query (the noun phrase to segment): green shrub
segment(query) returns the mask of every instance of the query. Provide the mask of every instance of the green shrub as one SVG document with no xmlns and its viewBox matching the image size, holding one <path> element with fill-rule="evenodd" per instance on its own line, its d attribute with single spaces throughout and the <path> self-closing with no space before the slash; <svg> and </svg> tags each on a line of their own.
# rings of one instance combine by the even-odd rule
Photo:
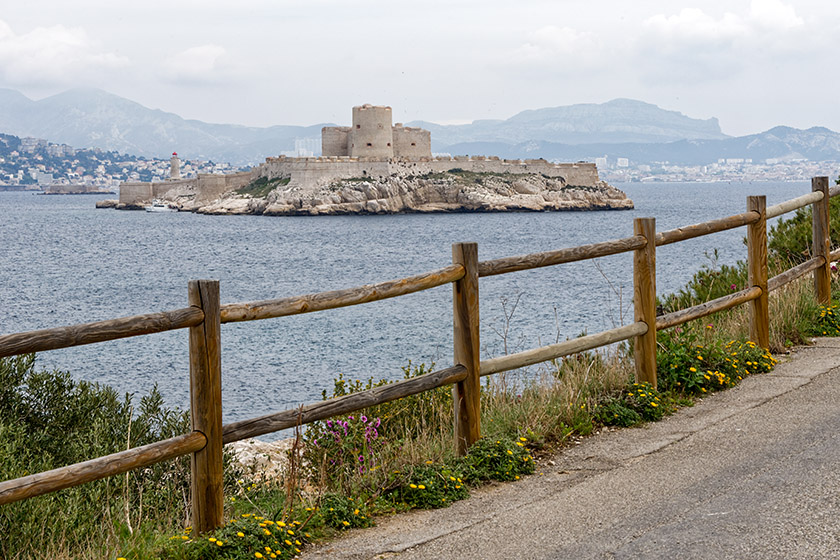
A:
<svg viewBox="0 0 840 560">
<path fill-rule="evenodd" d="M 469 497 L 469 491 L 467 486 L 461 478 L 459 470 L 446 464 L 432 464 L 415 466 L 406 481 L 389 495 L 389 499 L 395 502 L 402 502 L 412 508 L 434 509 L 448 506 L 452 503 Z"/>
<path fill-rule="evenodd" d="M 695 330 L 678 328 L 656 334 L 659 347 L 657 354 L 657 373 L 660 390 L 689 394 L 698 394 L 718 390 L 736 385 L 747 375 L 770 371 L 777 362 L 770 353 L 750 341 L 732 341 L 725 343 L 712 337 L 706 337 L 701 345 Z"/>
<path fill-rule="evenodd" d="M 685 287 L 674 294 L 669 294 L 660 300 L 660 304 L 666 312 L 670 312 L 686 308 L 713 300 L 743 289 L 747 287 L 747 264 L 743 261 L 739 261 L 733 266 L 718 263 L 718 251 L 714 250 L 711 255 L 706 255 L 710 262 L 702 266 L 692 277 Z"/>
<path fill-rule="evenodd" d="M 838 305 L 833 304 L 829 306 L 820 305 L 818 309 L 819 314 L 812 329 L 810 334 L 818 336 L 840 336 L 840 314 L 838 314 Z"/>
<path fill-rule="evenodd" d="M 11 479 L 91 459 L 190 432 L 188 413 L 166 408 L 156 386 L 135 405 L 131 394 L 120 399 L 113 389 L 103 385 L 73 380 L 67 371 L 36 371 L 34 355 L 0 359 L 0 471 L 5 479 Z M 0 507 L 0 558 L 41 557 L 50 546 L 74 550 L 85 549 L 100 550 L 115 546 L 119 540 L 141 526 L 169 531 L 182 527 L 188 515 L 190 460 L 187 456 L 120 475 Z"/>
<path fill-rule="evenodd" d="M 158 557 L 164 560 L 208 560 L 221 559 L 268 558 L 290 559 L 300 553 L 309 536 L 299 528 L 303 524 L 298 521 L 271 520 L 261 516 L 245 514 L 235 518 L 218 530 L 199 536 L 192 536 L 189 530 L 170 539 L 169 543 L 160 550 Z"/>
<path fill-rule="evenodd" d="M 616 397 L 608 397 L 598 405 L 595 415 L 596 420 L 605 425 L 613 425 L 627 427 L 643 422 L 657 421 L 661 419 L 665 411 L 660 393 L 648 383 L 635 383 Z"/>
<path fill-rule="evenodd" d="M 797 210 L 792 217 L 781 220 L 771 227 L 768 236 L 768 250 L 772 258 L 776 258 L 794 265 L 803 262 L 811 257 L 812 237 L 812 205 Z M 832 247 L 840 246 L 840 197 L 833 197 L 829 203 L 830 241 Z"/>
<path fill-rule="evenodd" d="M 475 485 L 481 482 L 492 480 L 501 481 L 510 481 L 519 479 L 521 475 L 532 474 L 534 470 L 534 461 L 526 445 L 526 438 L 520 438 L 516 440 L 505 438 L 496 439 L 482 438 L 475 442 L 470 448 L 467 454 L 459 461 L 458 468 L 461 473 L 461 478 L 469 484 Z"/>
</svg>

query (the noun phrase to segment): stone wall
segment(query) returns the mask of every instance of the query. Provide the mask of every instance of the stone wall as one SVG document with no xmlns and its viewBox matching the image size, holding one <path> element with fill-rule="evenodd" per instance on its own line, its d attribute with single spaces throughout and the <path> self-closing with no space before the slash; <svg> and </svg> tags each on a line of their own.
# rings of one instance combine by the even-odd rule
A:
<svg viewBox="0 0 840 560">
<path fill-rule="evenodd" d="M 322 127 L 322 154 L 325 156 L 348 156 L 348 134 L 350 131 L 350 127 Z"/>
<path fill-rule="evenodd" d="M 225 175 L 213 174 L 201 174 L 196 178 L 159 182 L 125 182 L 120 184 L 119 205 L 137 206 L 150 202 L 154 199 L 171 199 L 177 196 L 191 195 L 195 197 L 196 202 L 209 202 L 219 198 L 226 192 L 245 186 L 252 181 L 252 171 Z"/>
<path fill-rule="evenodd" d="M 120 184 L 119 195 L 119 203 L 122 205 L 133 205 L 151 200 L 155 197 L 153 193 L 152 183 L 144 182 L 124 182 Z"/>
<path fill-rule="evenodd" d="M 430 131 L 421 128 L 413 127 L 403 127 L 399 122 L 393 128 L 394 156 L 398 157 L 417 160 L 431 157 L 431 150 Z"/>
</svg>

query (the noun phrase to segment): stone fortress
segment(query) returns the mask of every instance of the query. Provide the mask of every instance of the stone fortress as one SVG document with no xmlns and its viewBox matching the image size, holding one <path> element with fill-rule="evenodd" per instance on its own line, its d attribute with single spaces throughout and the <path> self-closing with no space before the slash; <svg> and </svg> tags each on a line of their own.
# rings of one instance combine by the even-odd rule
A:
<svg viewBox="0 0 840 560">
<path fill-rule="evenodd" d="M 542 159 L 512 160 L 481 156 L 432 156 L 430 131 L 392 123 L 391 107 L 365 104 L 353 108 L 351 127 L 331 126 L 322 128 L 322 155 L 317 157 L 271 157 L 248 172 L 225 175 L 200 174 L 197 178 L 180 179 L 176 153 L 172 157 L 171 177 L 168 181 L 152 183 L 122 183 L 117 208 L 139 208 L 153 199 L 168 200 L 184 210 L 215 213 L 311 214 L 386 213 L 411 211 L 542 210 L 609 208 L 632 208 L 632 202 L 618 190 L 600 181 L 595 163 L 552 163 Z M 431 184 L 428 179 L 447 173 L 467 173 L 522 178 L 494 185 L 492 193 L 475 193 L 472 185 L 449 194 L 444 186 Z M 275 190 L 257 200 L 247 194 L 249 185 L 277 185 Z M 593 202 L 593 191 L 608 192 L 607 203 Z M 511 206 L 503 200 L 505 189 L 521 200 Z M 567 187 L 587 190 L 588 195 L 567 192 L 560 196 L 559 191 Z"/>
</svg>

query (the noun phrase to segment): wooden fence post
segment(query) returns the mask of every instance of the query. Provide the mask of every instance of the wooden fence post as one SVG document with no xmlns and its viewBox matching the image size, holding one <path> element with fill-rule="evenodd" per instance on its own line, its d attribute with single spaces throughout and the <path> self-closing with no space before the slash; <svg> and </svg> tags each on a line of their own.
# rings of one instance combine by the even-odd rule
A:
<svg viewBox="0 0 840 560">
<path fill-rule="evenodd" d="M 453 385 L 453 393 L 455 444 L 458 455 L 464 455 L 469 447 L 481 437 L 480 411 L 479 296 L 477 243 L 458 243 L 452 245 L 452 261 L 465 267 L 465 277 L 453 283 L 454 362 L 464 366 L 468 373 L 464 380 Z"/>
<path fill-rule="evenodd" d="M 634 316 L 636 322 L 643 322 L 648 325 L 648 331 L 644 334 L 636 337 L 634 345 L 634 357 L 636 372 L 636 381 L 640 383 L 646 382 L 656 387 L 657 383 L 656 370 L 656 292 L 655 269 L 655 218 L 635 218 L 634 223 L 634 234 L 644 236 L 647 241 L 646 246 L 634 251 Z"/>
<path fill-rule="evenodd" d="M 823 256 L 824 264 L 814 271 L 814 279 L 816 295 L 819 303 L 823 305 L 829 305 L 831 300 L 830 271 L 830 235 L 829 202 L 829 181 L 827 176 L 812 177 L 812 191 L 818 191 L 823 192 L 824 196 L 822 200 L 813 204 L 812 215 L 813 249 L 814 256 Z"/>
<path fill-rule="evenodd" d="M 764 349 L 769 349 L 769 327 L 767 251 L 766 208 L 766 196 L 748 196 L 747 201 L 747 210 L 757 212 L 760 217 L 758 221 L 748 226 L 748 281 L 750 286 L 761 288 L 761 295 L 750 302 L 750 338 Z"/>
<path fill-rule="evenodd" d="M 220 290 L 218 280 L 198 280 L 189 282 L 189 305 L 201 308 L 205 314 L 203 323 L 189 329 L 191 421 L 193 430 L 202 432 L 208 442 L 204 448 L 191 454 L 191 470 L 192 527 L 194 533 L 199 534 L 218 528 L 223 522 L 223 458 L 221 398 Z"/>
</svg>

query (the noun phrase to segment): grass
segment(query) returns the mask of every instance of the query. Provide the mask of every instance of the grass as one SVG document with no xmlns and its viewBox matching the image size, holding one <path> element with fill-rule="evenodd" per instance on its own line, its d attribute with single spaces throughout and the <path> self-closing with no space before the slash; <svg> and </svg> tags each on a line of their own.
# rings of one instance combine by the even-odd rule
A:
<svg viewBox="0 0 840 560">
<path fill-rule="evenodd" d="M 236 190 L 236 193 L 253 198 L 263 198 L 267 197 L 269 193 L 279 187 L 288 185 L 291 180 L 290 177 L 269 179 L 266 177 L 261 177 Z"/>
</svg>

